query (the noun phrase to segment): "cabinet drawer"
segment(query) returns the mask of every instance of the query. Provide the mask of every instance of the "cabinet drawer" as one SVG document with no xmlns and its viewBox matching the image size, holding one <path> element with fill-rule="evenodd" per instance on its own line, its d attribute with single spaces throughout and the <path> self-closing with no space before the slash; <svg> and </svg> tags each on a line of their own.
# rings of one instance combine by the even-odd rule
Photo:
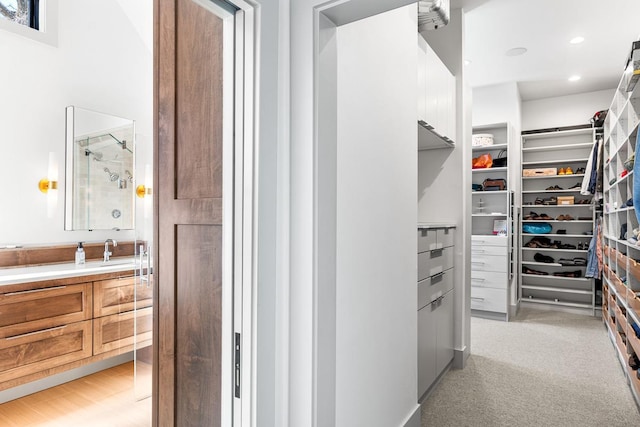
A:
<svg viewBox="0 0 640 427">
<path fill-rule="evenodd" d="M 480 271 L 475 270 L 471 272 L 471 285 L 475 287 L 492 288 L 503 289 L 507 289 L 508 275 L 506 272 Z"/>
<path fill-rule="evenodd" d="M 507 247 L 508 241 L 507 237 L 501 236 L 494 236 L 474 235 L 471 240 L 472 246 L 500 246 Z"/>
<path fill-rule="evenodd" d="M 0 338 L 10 337 L 89 319 L 91 318 L 91 302 L 92 288 L 91 283 L 33 289 L 22 291 L 0 294 Z"/>
<path fill-rule="evenodd" d="M 507 273 L 507 260 L 505 256 L 481 255 L 473 254 L 471 261 L 471 271 L 484 271 L 503 272 Z"/>
<path fill-rule="evenodd" d="M 92 355 L 91 336 L 91 319 L 52 328 L 0 339 L 0 382 L 10 380 L 89 357 Z"/>
<path fill-rule="evenodd" d="M 417 233 L 418 239 L 418 253 L 433 250 L 438 248 L 436 242 L 437 242 L 436 231 L 435 229 L 418 229 Z"/>
<path fill-rule="evenodd" d="M 443 229 L 436 229 L 436 243 L 440 245 L 440 247 L 449 247 L 454 246 L 454 228 L 447 228 Z"/>
<path fill-rule="evenodd" d="M 440 296 L 453 289 L 453 281 L 454 269 L 450 269 L 418 282 L 418 309 L 422 308 Z"/>
<path fill-rule="evenodd" d="M 418 255 L 418 281 L 419 281 L 437 274 L 453 267 L 453 247 L 441 249 L 420 253 Z"/>
<path fill-rule="evenodd" d="M 131 311 L 135 308 L 134 301 L 137 292 L 137 309 L 148 307 L 152 305 L 153 291 L 153 279 L 151 275 L 149 284 L 145 281 L 138 280 L 139 284 L 136 287 L 136 278 L 132 276 L 130 277 L 94 282 L 94 317 L 99 317 Z"/>
<path fill-rule="evenodd" d="M 507 313 L 506 289 L 484 288 L 473 286 L 471 288 L 471 309 L 476 310 L 488 311 L 500 313 Z"/>
<path fill-rule="evenodd" d="M 418 253 L 422 252 L 454 246 L 454 228 L 442 228 L 440 229 L 418 229 Z"/>
<path fill-rule="evenodd" d="M 144 309 L 106 316 L 94 319 L 93 326 L 93 342 L 94 354 L 98 354 L 113 350 L 126 348 L 126 352 L 133 347 L 134 341 L 134 323 L 136 315 L 137 317 L 137 336 L 138 348 L 146 346 L 151 343 L 152 335 L 152 306 Z"/>
<path fill-rule="evenodd" d="M 471 254 L 473 258 L 477 255 L 488 255 L 506 257 L 507 255 L 507 250 L 506 246 L 483 246 L 479 244 L 473 244 L 471 250 Z"/>
</svg>

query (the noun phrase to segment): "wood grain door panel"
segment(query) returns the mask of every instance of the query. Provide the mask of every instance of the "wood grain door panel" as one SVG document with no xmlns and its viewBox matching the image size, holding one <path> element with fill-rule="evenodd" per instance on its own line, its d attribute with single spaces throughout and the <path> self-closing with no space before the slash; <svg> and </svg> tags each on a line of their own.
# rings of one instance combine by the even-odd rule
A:
<svg viewBox="0 0 640 427">
<path fill-rule="evenodd" d="M 156 0 L 156 110 L 157 137 L 154 148 L 157 155 L 155 227 L 156 255 L 155 271 L 157 292 L 155 351 L 154 426 L 221 426 L 222 279 L 223 221 L 223 153 L 222 68 L 223 22 L 219 17 L 190 0 Z"/>
<path fill-rule="evenodd" d="M 92 283 L 73 285 L 64 285 L 47 288 L 35 288 L 22 291 L 0 294 L 0 338 L 4 338 L 14 336 L 89 319 L 92 317 Z"/>
</svg>

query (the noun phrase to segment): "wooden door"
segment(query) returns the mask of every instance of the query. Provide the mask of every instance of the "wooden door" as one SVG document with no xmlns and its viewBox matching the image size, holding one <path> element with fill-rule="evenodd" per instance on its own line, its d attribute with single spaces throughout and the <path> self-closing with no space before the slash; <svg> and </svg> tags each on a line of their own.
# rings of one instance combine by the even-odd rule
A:
<svg viewBox="0 0 640 427">
<path fill-rule="evenodd" d="M 190 0 L 156 0 L 155 7 L 156 133 L 155 152 L 156 195 L 155 224 L 157 297 L 154 380 L 154 426 L 221 426 L 222 377 L 222 340 L 223 170 L 222 63 L 223 29 L 222 20 L 215 14 Z"/>
</svg>

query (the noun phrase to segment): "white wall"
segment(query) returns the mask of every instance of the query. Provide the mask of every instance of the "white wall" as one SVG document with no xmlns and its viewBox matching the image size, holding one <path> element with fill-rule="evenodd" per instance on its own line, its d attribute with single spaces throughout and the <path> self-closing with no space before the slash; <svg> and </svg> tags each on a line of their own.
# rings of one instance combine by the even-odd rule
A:
<svg viewBox="0 0 640 427">
<path fill-rule="evenodd" d="M 615 92 L 615 88 L 611 89 L 566 96 L 527 101 L 522 103 L 522 130 L 530 130 L 584 124 L 588 124 L 590 119 L 597 111 L 604 110 L 609 108 Z"/>
<path fill-rule="evenodd" d="M 335 426 L 344 427 L 360 425 L 385 427 L 400 425 L 416 408 L 417 372 L 416 257 L 416 193 L 417 173 L 416 162 L 417 140 L 416 122 L 417 112 L 417 8 L 412 5 L 338 27 L 338 86 L 336 254 L 336 411 Z"/>
<path fill-rule="evenodd" d="M 152 53 L 140 37 L 139 28 L 150 30 L 148 23 L 152 15 L 152 0 L 139 1 L 145 9 L 140 22 L 132 23 L 116 0 L 65 0 L 59 2 L 59 31 L 57 48 L 5 31 L 0 31 L 0 55 L 4 58 L 0 73 L 0 79 L 3 83 L 3 95 L 0 104 L 0 118 L 3 154 L 0 158 L 0 181 L 2 185 L 3 208 L 0 212 L 0 244 L 40 244 L 85 241 L 102 241 L 107 237 L 130 240 L 134 235 L 132 231 L 86 232 L 63 230 L 64 194 L 65 106 L 74 105 L 136 120 L 138 171 L 144 171 L 144 163 L 152 163 Z M 56 153 L 60 164 L 59 197 L 57 209 L 53 218 L 47 218 L 45 196 L 37 190 L 37 182 L 46 175 L 49 150 Z M 139 220 L 143 210 L 139 202 Z"/>
</svg>

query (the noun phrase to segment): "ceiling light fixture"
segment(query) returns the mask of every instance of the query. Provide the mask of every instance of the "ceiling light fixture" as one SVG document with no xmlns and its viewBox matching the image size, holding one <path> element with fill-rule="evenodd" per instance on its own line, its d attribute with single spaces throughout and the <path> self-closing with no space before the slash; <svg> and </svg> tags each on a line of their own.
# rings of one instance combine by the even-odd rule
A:
<svg viewBox="0 0 640 427">
<path fill-rule="evenodd" d="M 470 60 L 466 60 L 465 59 L 464 64 L 467 65 L 471 64 L 471 61 Z"/>
<path fill-rule="evenodd" d="M 506 51 L 505 55 L 510 57 L 523 55 L 524 54 L 527 52 L 527 49 L 523 47 L 515 47 L 517 48 L 513 48 Z"/>
<path fill-rule="evenodd" d="M 575 82 L 581 79 L 581 76 L 577 75 L 574 75 L 568 78 L 570 79 L 567 79 L 571 82 Z"/>
<path fill-rule="evenodd" d="M 580 36 L 577 36 L 573 38 L 569 41 L 572 44 L 579 44 L 585 41 L 584 37 Z"/>
</svg>

